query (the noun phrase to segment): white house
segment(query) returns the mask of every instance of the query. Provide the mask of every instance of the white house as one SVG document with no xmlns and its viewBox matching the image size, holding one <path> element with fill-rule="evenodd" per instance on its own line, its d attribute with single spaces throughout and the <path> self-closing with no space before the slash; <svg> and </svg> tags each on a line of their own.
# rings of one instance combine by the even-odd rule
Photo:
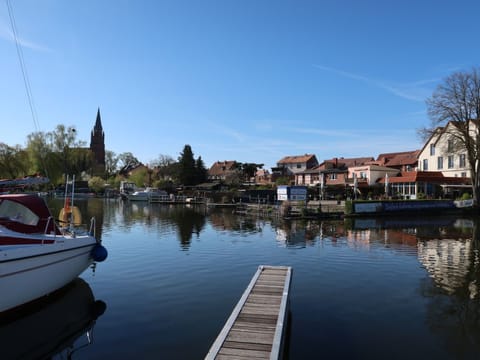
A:
<svg viewBox="0 0 480 360">
<path fill-rule="evenodd" d="M 466 150 L 458 146 L 455 141 L 456 126 L 454 122 L 450 122 L 444 127 L 438 127 L 427 141 L 420 152 L 418 159 L 418 166 L 420 171 L 440 171 L 445 177 L 470 177 L 470 169 L 467 161 Z M 472 129 L 472 133 L 476 128 L 475 123 L 471 121 Z"/>
<path fill-rule="evenodd" d="M 383 178 L 387 175 L 391 177 L 397 176 L 400 172 L 398 169 L 381 166 L 375 165 L 362 165 L 364 166 L 348 167 L 349 178 L 355 178 L 362 182 L 366 182 L 368 186 L 375 185 L 379 179 Z"/>
</svg>

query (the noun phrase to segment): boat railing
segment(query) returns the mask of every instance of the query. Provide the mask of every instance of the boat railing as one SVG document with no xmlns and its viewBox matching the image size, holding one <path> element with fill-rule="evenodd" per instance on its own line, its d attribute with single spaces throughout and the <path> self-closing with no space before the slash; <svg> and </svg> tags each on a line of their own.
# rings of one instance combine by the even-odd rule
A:
<svg viewBox="0 0 480 360">
<path fill-rule="evenodd" d="M 95 221 L 95 217 L 92 217 L 90 221 L 90 225 L 89 234 L 92 236 L 96 238 Z"/>
<path fill-rule="evenodd" d="M 54 220 L 53 216 L 49 216 L 47 219 L 46 225 L 45 227 L 44 234 L 48 234 L 48 229 L 50 225 L 50 222 L 53 222 L 54 223 Z M 54 230 L 53 234 L 55 235 L 56 233 Z M 55 224 L 54 224 L 54 228 L 55 228 Z M 43 239 L 42 242 L 43 244 Z"/>
</svg>

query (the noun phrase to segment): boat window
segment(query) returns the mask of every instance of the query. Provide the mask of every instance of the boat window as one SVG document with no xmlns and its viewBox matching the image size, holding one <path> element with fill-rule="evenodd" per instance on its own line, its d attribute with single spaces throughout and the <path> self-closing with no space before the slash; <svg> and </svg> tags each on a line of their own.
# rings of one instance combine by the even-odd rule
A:
<svg viewBox="0 0 480 360">
<path fill-rule="evenodd" d="M 9 200 L 3 200 L 0 204 L 0 218 L 5 218 L 24 224 L 34 226 L 38 225 L 39 218 L 36 214 L 29 209 L 23 205 Z"/>
</svg>

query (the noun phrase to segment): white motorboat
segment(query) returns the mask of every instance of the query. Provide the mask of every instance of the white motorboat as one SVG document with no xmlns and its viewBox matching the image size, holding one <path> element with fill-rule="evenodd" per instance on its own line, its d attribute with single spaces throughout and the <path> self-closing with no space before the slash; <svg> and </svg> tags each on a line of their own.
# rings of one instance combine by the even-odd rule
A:
<svg viewBox="0 0 480 360">
<path fill-rule="evenodd" d="M 95 237 L 95 221 L 92 217 L 89 229 L 83 229 L 74 224 L 74 218 L 79 210 L 67 203 L 66 207 L 62 209 L 64 219 L 70 219 L 64 226 L 60 227 L 51 214 L 44 199 L 36 195 L 28 194 L 9 194 L 0 196 L 0 312 L 6 311 L 46 295 L 64 286 L 76 278 L 95 261 L 103 261 L 107 255 L 107 251 Z"/>
<path fill-rule="evenodd" d="M 127 195 L 128 200 L 135 201 L 148 201 L 150 200 L 152 196 L 163 196 L 168 197 L 168 193 L 165 191 L 154 188 L 147 187 L 145 190 L 142 190 L 136 191 L 131 194 Z"/>
</svg>

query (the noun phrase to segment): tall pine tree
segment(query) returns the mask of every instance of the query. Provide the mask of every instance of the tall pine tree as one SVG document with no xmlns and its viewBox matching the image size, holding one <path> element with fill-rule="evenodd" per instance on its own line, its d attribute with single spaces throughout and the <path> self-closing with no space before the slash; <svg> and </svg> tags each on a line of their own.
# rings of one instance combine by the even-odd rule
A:
<svg viewBox="0 0 480 360">
<path fill-rule="evenodd" d="M 186 144 L 178 159 L 178 179 L 179 183 L 188 186 L 195 185 L 196 176 L 196 172 L 194 156 L 191 146 Z"/>
</svg>

